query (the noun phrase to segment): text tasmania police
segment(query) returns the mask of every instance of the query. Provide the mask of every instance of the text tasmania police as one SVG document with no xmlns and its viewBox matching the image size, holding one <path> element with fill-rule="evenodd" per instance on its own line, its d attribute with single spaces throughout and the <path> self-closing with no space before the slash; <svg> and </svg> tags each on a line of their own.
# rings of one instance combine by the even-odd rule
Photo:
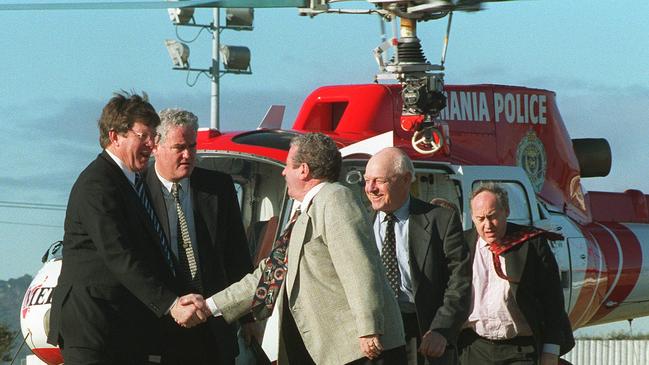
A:
<svg viewBox="0 0 649 365">
<path fill-rule="evenodd" d="M 491 122 L 492 116 L 496 123 L 503 121 L 508 123 L 527 124 L 538 124 L 543 125 L 547 124 L 547 95 L 542 94 L 504 93 L 493 92 L 493 106 L 488 103 L 488 92 L 472 91 L 450 91 L 444 93 L 447 98 L 447 107 L 442 110 L 440 117 L 444 120 L 456 120 L 482 122 Z M 490 107 L 493 107 L 493 113 L 490 112 Z"/>
</svg>

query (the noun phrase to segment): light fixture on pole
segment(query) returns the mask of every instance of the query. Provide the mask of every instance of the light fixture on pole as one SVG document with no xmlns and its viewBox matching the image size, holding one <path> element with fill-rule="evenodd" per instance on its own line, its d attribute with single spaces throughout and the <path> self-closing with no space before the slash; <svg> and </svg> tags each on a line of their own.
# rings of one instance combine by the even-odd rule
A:
<svg viewBox="0 0 649 365">
<path fill-rule="evenodd" d="M 227 8 L 226 11 L 226 24 L 225 28 L 229 29 L 238 30 L 253 30 L 254 8 Z"/>
<path fill-rule="evenodd" d="M 223 45 L 219 47 L 226 73 L 250 73 L 249 69 L 250 65 L 251 53 L 248 47 L 242 46 L 233 46 Z"/>
<path fill-rule="evenodd" d="M 188 8 L 182 7 L 184 8 L 168 8 L 168 12 L 170 19 L 175 25 L 179 25 L 188 24 L 193 18 L 194 12 L 194 8 Z M 179 1 L 177 0 L 167 0 L 170 1 Z"/>
<path fill-rule="evenodd" d="M 175 68 L 180 69 L 189 69 L 189 64 L 188 60 L 189 56 L 189 47 L 183 43 L 176 41 L 177 40 L 165 39 L 165 45 L 168 51 L 170 57 Z"/>
</svg>

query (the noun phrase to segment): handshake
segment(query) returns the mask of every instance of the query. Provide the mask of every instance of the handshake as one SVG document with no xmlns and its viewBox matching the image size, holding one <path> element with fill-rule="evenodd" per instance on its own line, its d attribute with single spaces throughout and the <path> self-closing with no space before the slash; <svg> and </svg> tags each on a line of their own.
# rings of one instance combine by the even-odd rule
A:
<svg viewBox="0 0 649 365">
<path fill-rule="evenodd" d="M 170 313 L 175 322 L 182 327 L 189 328 L 205 322 L 209 317 L 213 315 L 204 298 L 198 294 L 188 294 L 179 298 L 170 309 Z"/>
</svg>

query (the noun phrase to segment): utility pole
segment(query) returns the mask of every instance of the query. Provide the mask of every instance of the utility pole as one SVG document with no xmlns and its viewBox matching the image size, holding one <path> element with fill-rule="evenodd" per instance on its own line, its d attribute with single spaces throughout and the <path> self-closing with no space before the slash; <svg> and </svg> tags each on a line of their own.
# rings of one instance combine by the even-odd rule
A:
<svg viewBox="0 0 649 365">
<path fill-rule="evenodd" d="M 211 105 L 210 128 L 215 129 L 219 129 L 220 125 L 220 118 L 219 114 L 220 102 L 220 89 L 219 85 L 220 73 L 220 8 L 214 8 L 213 11 L 212 45 L 212 67 L 210 68 L 211 72 Z"/>
</svg>

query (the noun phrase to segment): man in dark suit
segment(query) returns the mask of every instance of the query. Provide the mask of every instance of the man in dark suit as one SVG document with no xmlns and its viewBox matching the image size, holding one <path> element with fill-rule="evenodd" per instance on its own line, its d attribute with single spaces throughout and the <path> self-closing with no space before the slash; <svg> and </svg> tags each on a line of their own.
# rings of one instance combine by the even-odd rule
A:
<svg viewBox="0 0 649 365">
<path fill-rule="evenodd" d="M 191 326 L 205 317 L 193 307 L 177 305 L 177 295 L 168 285 L 175 272 L 166 241 L 156 229 L 156 225 L 140 194 L 146 194 L 137 174 L 146 168 L 154 142 L 155 128 L 159 123 L 159 117 L 144 95 L 116 94 L 104 108 L 99 121 L 100 143 L 104 150 L 79 176 L 71 191 L 65 219 L 62 268 L 52 303 L 48 343 L 60 345 L 65 364 L 140 364 L 157 361 L 151 331 L 158 324 L 158 318 L 170 313 L 177 322 Z M 201 304 L 199 296 L 194 296 L 195 302 Z"/>
<path fill-rule="evenodd" d="M 174 256 L 177 260 L 179 269 L 174 281 L 174 286 L 177 294 L 199 293 L 205 296 L 210 296 L 239 280 L 252 270 L 252 266 L 234 185 L 230 176 L 219 172 L 195 167 L 198 118 L 190 112 L 179 109 L 167 109 L 160 112 L 161 123 L 157 130 L 160 138 L 154 149 L 155 165 L 147 171 L 146 182 L 151 194 L 151 200 L 164 232 L 169 238 Z M 233 364 L 238 353 L 237 340 L 234 326 L 226 323 L 223 319 L 210 316 L 208 322 L 192 328 L 177 327 L 170 318 L 163 318 L 162 330 L 166 334 L 162 339 L 162 364 Z"/>
<path fill-rule="evenodd" d="M 461 224 L 457 213 L 450 209 L 430 204 L 410 196 L 410 188 L 415 176 L 412 162 L 404 152 L 397 148 L 386 148 L 373 156 L 368 162 L 365 172 L 365 192 L 376 214 L 373 221 L 375 238 L 392 287 L 400 305 L 409 351 L 409 363 L 417 363 L 416 345 L 420 344 L 418 352 L 426 358 L 425 363 L 452 364 L 456 362 L 455 342 L 458 334 L 468 314 L 470 299 L 470 263 L 467 245 L 463 238 Z M 424 364 L 424 359 L 420 357 L 419 362 Z"/>
<path fill-rule="evenodd" d="M 472 218 L 475 228 L 464 233 L 473 256 L 473 307 L 459 341 L 460 364 L 529 364 L 556 365 L 560 354 L 567 353 L 574 345 L 574 340 L 567 315 L 564 309 L 564 301 L 557 264 L 548 244 L 547 239 L 560 239 L 559 235 L 527 226 L 522 226 L 507 222 L 509 211 L 507 191 L 497 184 L 487 182 L 473 191 L 471 198 Z"/>
</svg>

